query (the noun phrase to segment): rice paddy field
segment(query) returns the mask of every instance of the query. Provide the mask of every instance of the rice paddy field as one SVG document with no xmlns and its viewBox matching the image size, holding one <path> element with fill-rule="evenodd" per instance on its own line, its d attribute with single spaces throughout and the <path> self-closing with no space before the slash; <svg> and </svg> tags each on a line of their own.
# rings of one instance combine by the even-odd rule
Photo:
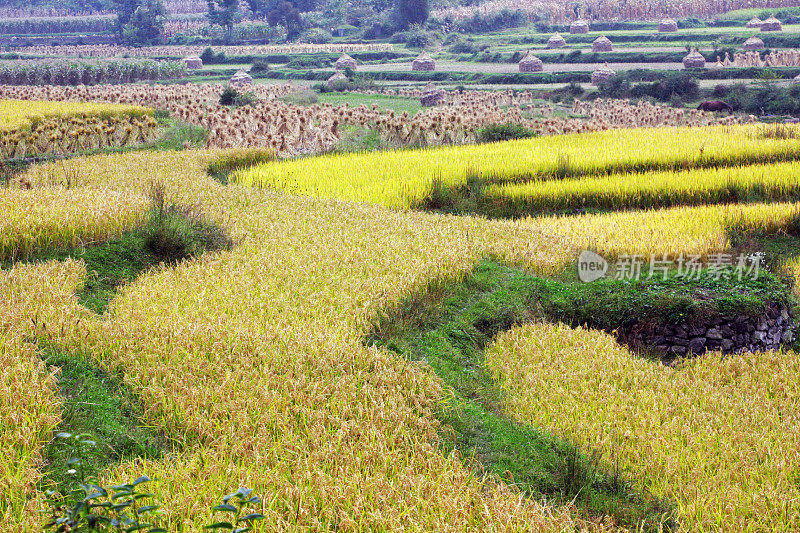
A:
<svg viewBox="0 0 800 533">
<path fill-rule="evenodd" d="M 110 15 L 32 19 L 30 36 L 17 15 L 0 20 L 4 84 L 0 86 L 0 531 L 272 531 L 800 532 L 800 341 L 796 340 L 800 271 L 800 125 L 767 110 L 698 111 L 699 102 L 762 92 L 789 110 L 799 64 L 715 65 L 715 54 L 742 54 L 744 40 L 759 35 L 771 57 L 800 58 L 799 9 L 781 7 L 782 32 L 760 32 L 743 24 L 770 11 L 676 3 L 685 13 L 715 13 L 701 20 L 679 19 L 680 30 L 661 34 L 653 20 L 593 20 L 590 33 L 572 35 L 563 16 L 511 29 L 464 31 L 462 12 L 520 5 L 508 0 L 452 9 L 451 20 L 416 33 L 367 40 L 338 34 L 328 43 L 213 45 L 210 61 L 187 71 L 184 57 L 205 52 L 205 36 L 181 40 L 203 45 L 114 46 Z M 662 283 L 624 279 L 581 282 L 579 260 L 589 250 L 613 266 L 641 259 L 644 273 L 655 259 L 760 261 L 762 277 L 750 281 L 702 270 L 693 284 L 665 275 Z M 713 314 L 741 320 L 748 335 L 778 336 L 780 349 L 736 352 L 709 338 L 705 351 L 688 348 L 695 322 Z M 591 80 L 601 65 L 625 74 L 640 89 L 685 78 L 698 83 L 693 93 L 615 97 Z M 667 339 L 636 344 L 632 332 L 648 331 L 650 315 L 685 333 L 665 355 L 657 350 Z M 181 79 L 125 78 L 117 63 L 155 64 Z M 325 85 L 344 52 L 357 61 L 343 91 Z M 413 71 L 412 62 L 423 52 L 412 40 L 428 36 L 435 71 Z M 542 73 L 521 73 L 518 61 L 528 51 L 544 60 Z M 778 307 L 788 333 L 754 326 Z M 79 58 L 84 74 L 58 77 L 42 65 L 71 65 Z M 681 60 L 693 48 L 706 55 L 706 68 L 686 69 Z M 200 31 L 204 16 L 191 16 L 169 31 Z M 254 83 L 227 91 L 237 71 L 249 71 Z M 66 27 L 63 46 L 37 29 Z M 615 50 L 594 53 L 591 42 L 605 34 Z M 544 48 L 556 30 L 567 40 L 564 49 Z M 437 89 L 446 89 L 434 106 L 422 102 Z M 121 512 L 120 527 L 100 519 Z M 617 9 L 649 8 L 647 4 L 624 2 Z"/>
<path fill-rule="evenodd" d="M 44 492 L 52 475 L 51 441 L 72 408 L 61 387 L 69 368 L 49 366 L 53 353 L 78 354 L 132 393 L 144 427 L 156 430 L 170 444 L 168 453 L 126 455 L 100 469 L 98 482 L 106 487 L 148 475 L 147 489 L 160 507 L 153 523 L 170 531 L 197 531 L 215 519 L 211 506 L 244 485 L 258 495 L 256 530 L 595 531 L 650 529 L 690 531 L 790 531 L 800 529 L 800 501 L 797 497 L 800 373 L 793 350 L 723 356 L 713 352 L 669 367 L 643 358 L 607 333 L 553 322 L 508 323 L 491 338 L 484 357 L 488 379 L 500 393 L 496 411 L 508 420 L 595 458 L 598 470 L 616 472 L 620 492 L 665 503 L 642 516 L 612 509 L 598 515 L 583 498 L 539 497 L 502 473 L 488 474 L 464 453 L 445 445 L 454 418 L 471 403 L 451 412 L 454 384 L 427 361 L 365 340 L 380 321 L 411 298 L 435 299 L 440 284 L 465 280 L 487 257 L 547 280 L 567 280 L 580 250 L 590 248 L 604 254 L 718 254 L 735 247 L 733 230 L 790 238 L 800 210 L 796 128 L 748 125 L 683 129 L 630 129 L 469 146 L 333 155 L 267 162 L 235 172 L 225 184 L 208 173 L 248 152 L 216 150 L 148 151 L 88 155 L 30 166 L 1 189 L 2 223 L 0 297 L 0 530 L 37 531 L 46 523 Z M 228 233 L 232 245 L 180 261 L 157 264 L 115 288 L 102 314 L 88 309 L 82 295 L 99 281 L 84 251 L 113 242 L 168 210 L 164 205 L 190 206 L 193 219 Z M 431 199 L 474 184 L 482 180 L 483 199 L 492 205 L 506 202 L 517 209 L 513 218 L 432 207 Z M 577 492 L 601 487 L 597 480 Z"/>
</svg>

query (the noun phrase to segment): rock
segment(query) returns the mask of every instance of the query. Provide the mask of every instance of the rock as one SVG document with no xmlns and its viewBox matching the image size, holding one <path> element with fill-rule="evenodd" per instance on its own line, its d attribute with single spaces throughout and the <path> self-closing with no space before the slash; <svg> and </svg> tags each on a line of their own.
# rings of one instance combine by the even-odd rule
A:
<svg viewBox="0 0 800 533">
<path fill-rule="evenodd" d="M 726 352 L 730 352 L 735 346 L 735 344 L 733 340 L 729 339 L 723 339 L 721 345 L 722 349 Z"/>
<path fill-rule="evenodd" d="M 692 352 L 692 353 L 696 355 L 701 354 L 705 350 L 706 342 L 706 338 L 698 337 L 700 338 L 695 338 L 688 342 L 688 350 Z"/>
<path fill-rule="evenodd" d="M 724 323 L 719 329 L 724 339 L 725 338 L 731 338 L 733 337 L 735 333 L 733 329 L 728 325 Z"/>
<path fill-rule="evenodd" d="M 748 327 L 747 323 L 743 321 L 736 321 L 732 323 L 731 322 L 730 326 L 733 331 L 737 333 L 743 333 L 747 331 L 747 327 Z"/>
<path fill-rule="evenodd" d="M 687 332 L 690 337 L 697 337 L 704 336 L 707 330 L 705 326 L 699 325 L 694 325 L 688 328 Z"/>
<path fill-rule="evenodd" d="M 673 355 L 678 356 L 682 356 L 686 355 L 687 352 L 687 348 L 683 346 L 675 345 L 670 348 L 669 352 Z"/>
<path fill-rule="evenodd" d="M 710 339 L 718 340 L 723 338 L 723 334 L 720 330 L 715 328 L 711 328 L 706 332 L 706 336 L 709 340 Z"/>
</svg>

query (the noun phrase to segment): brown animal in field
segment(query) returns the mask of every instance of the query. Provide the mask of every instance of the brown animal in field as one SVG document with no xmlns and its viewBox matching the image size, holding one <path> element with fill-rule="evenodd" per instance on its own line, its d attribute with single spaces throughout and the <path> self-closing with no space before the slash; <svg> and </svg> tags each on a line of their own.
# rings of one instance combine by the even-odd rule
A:
<svg viewBox="0 0 800 533">
<path fill-rule="evenodd" d="M 697 109 L 704 111 L 712 111 L 717 112 L 725 110 L 732 113 L 733 109 L 730 105 L 722 101 L 717 100 L 715 101 L 705 101 L 700 104 Z"/>
</svg>

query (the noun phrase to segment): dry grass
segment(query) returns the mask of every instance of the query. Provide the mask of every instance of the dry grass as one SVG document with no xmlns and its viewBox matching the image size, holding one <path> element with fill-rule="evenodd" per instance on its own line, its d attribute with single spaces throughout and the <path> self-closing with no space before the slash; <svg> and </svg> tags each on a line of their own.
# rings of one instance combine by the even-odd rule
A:
<svg viewBox="0 0 800 533">
<path fill-rule="evenodd" d="M 794 352 L 773 352 L 722 357 L 714 354 L 689 361 L 674 369 L 637 359 L 605 333 L 570 328 L 563 325 L 528 325 L 503 334 L 489 351 L 486 359 L 509 396 L 505 405 L 509 412 L 522 421 L 546 428 L 583 446 L 601 451 L 605 460 L 615 464 L 654 494 L 675 500 L 684 529 L 691 531 L 796 531 L 800 526 L 800 453 L 800 361 Z"/>
</svg>

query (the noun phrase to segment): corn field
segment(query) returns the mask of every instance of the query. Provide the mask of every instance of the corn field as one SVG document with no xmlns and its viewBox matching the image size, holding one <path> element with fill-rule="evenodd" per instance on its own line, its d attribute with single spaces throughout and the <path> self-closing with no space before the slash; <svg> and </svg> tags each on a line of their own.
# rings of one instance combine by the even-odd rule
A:
<svg viewBox="0 0 800 533">
<path fill-rule="evenodd" d="M 185 45 L 163 46 L 129 47 L 114 45 L 69 45 L 56 47 L 48 46 L 36 46 L 20 47 L 15 50 L 21 54 L 41 55 L 52 57 L 110 58 L 129 57 L 151 57 L 155 58 L 166 57 L 177 58 L 189 55 L 200 55 L 207 46 L 189 46 Z M 394 45 L 386 43 L 366 43 L 362 44 L 354 43 L 331 43 L 324 44 L 251 45 L 231 46 L 214 46 L 213 50 L 217 53 L 225 52 L 226 56 L 284 54 L 344 53 L 366 51 L 394 51 Z"/>
<path fill-rule="evenodd" d="M 16 61 L 0 62 L 0 85 L 71 85 L 124 84 L 142 81 L 169 80 L 184 77 L 187 73 L 185 63 L 175 61 L 123 60 L 97 61 L 59 59 L 55 60 Z"/>
<path fill-rule="evenodd" d="M 675 2 L 654 2 L 647 0 L 614 0 L 610 1 L 598 0 L 588 0 L 578 3 L 565 0 L 490 0 L 477 5 L 442 9 L 432 12 L 439 19 L 448 17 L 458 20 L 479 16 L 485 16 L 498 13 L 504 10 L 514 11 L 519 10 L 531 15 L 532 21 L 543 20 L 553 23 L 565 23 L 579 18 L 602 21 L 629 20 L 651 20 L 656 21 L 664 17 L 682 18 L 693 17 L 708 19 L 734 10 L 751 8 L 778 9 L 800 5 L 796 0 L 714 0 L 707 2 L 696 0 L 679 0 Z"/>
<path fill-rule="evenodd" d="M 66 33 L 109 32 L 113 30 L 114 17 L 105 15 L 75 17 L 37 18 L 18 18 L 0 19 L 0 35 L 50 34 Z"/>
</svg>

